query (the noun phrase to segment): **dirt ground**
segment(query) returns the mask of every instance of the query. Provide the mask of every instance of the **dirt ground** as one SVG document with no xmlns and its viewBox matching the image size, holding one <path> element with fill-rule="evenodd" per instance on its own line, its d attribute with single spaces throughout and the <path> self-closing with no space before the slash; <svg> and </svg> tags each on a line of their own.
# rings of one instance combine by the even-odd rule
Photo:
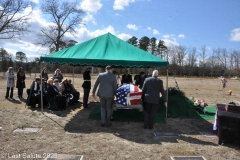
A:
<svg viewBox="0 0 240 160">
<path fill-rule="evenodd" d="M 88 118 L 89 113 L 94 109 L 97 104 L 94 99 L 90 98 L 91 104 L 91 109 L 83 109 L 80 102 L 63 111 L 59 111 L 51 112 L 44 108 L 44 113 L 54 113 L 53 117 L 42 114 L 40 109 L 31 109 L 25 106 L 25 100 L 20 101 L 17 97 L 17 92 L 15 88 L 14 95 L 15 100 L 5 100 L 5 78 L 0 78 L 0 127 L 2 127 L 0 134 L 0 159 L 7 159 L 10 155 L 37 154 L 45 154 L 49 153 L 83 155 L 84 160 L 90 160 L 94 159 L 101 160 L 105 159 L 116 160 L 127 160 L 144 159 L 149 160 L 170 159 L 170 156 L 204 156 L 207 160 L 232 159 L 240 159 L 240 149 L 239 145 L 229 144 L 218 145 L 218 138 L 202 136 L 199 132 L 205 131 L 212 132 L 213 120 L 207 121 L 206 120 L 169 118 L 166 120 L 167 124 L 156 124 L 153 130 L 143 130 L 143 122 L 117 122 L 113 121 L 113 126 L 109 128 L 104 127 L 100 127 L 100 121 L 90 120 Z M 217 103 L 224 103 L 232 101 L 239 102 L 240 92 L 239 88 L 240 84 L 239 80 L 228 80 L 226 89 L 222 90 L 221 84 L 219 79 L 181 78 L 177 78 L 178 85 L 186 94 L 190 98 L 192 97 L 206 100 L 209 105 L 213 107 Z M 167 138 L 155 137 L 153 133 L 157 131 L 164 132 L 176 132 L 182 135 L 176 138 Z M 24 127 L 43 128 L 39 133 L 14 133 L 13 131 L 18 128 L 26 128 Z M 83 91 L 81 87 L 82 78 L 74 78 L 75 87 L 80 91 L 82 102 Z M 175 86 L 175 81 L 173 77 L 169 77 L 169 86 Z M 32 78 L 27 78 L 26 83 L 28 88 L 32 82 Z M 228 89 L 233 91 L 232 96 L 226 96 Z M 67 132 L 76 132 L 80 134 L 67 134 Z M 94 81 L 96 77 L 92 77 L 92 86 Z M 162 77 L 165 85 L 166 83 L 166 78 Z M 24 99 L 27 96 L 24 89 Z"/>
</svg>

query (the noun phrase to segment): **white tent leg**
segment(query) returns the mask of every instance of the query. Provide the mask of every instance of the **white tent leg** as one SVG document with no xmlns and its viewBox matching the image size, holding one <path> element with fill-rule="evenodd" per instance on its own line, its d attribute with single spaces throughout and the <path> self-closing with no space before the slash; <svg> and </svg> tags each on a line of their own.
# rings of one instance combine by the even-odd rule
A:
<svg viewBox="0 0 240 160">
<path fill-rule="evenodd" d="M 73 65 L 73 86 L 74 84 L 74 76 L 75 72 L 74 71 L 75 67 Z"/>
<path fill-rule="evenodd" d="M 41 98 L 41 110 L 43 114 L 43 85 L 42 78 L 42 74 L 40 74 L 41 76 L 40 75 L 41 83 L 41 90 L 40 88 L 41 92 L 41 96 L 40 94 Z M 41 68 L 40 73 L 42 73 L 42 62 L 40 62 L 41 64 L 40 70 Z"/>
<path fill-rule="evenodd" d="M 166 100 L 167 104 L 166 109 L 166 118 L 167 120 L 167 115 L 168 111 L 167 113 L 168 109 L 168 69 L 167 67 L 167 71 L 166 84 Z"/>
</svg>

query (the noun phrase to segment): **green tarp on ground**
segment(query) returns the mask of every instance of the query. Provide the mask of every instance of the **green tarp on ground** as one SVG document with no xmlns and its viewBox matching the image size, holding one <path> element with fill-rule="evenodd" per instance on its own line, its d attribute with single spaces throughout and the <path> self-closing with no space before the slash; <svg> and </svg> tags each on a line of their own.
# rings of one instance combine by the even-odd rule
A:
<svg viewBox="0 0 240 160">
<path fill-rule="evenodd" d="M 190 118 L 199 119 L 210 120 L 214 119 L 215 114 L 216 110 L 216 107 L 206 107 L 207 111 L 205 114 L 200 110 L 196 109 L 192 102 L 188 98 L 184 97 L 176 96 L 169 96 L 169 100 L 168 117 L 173 118 Z M 113 112 L 113 116 L 115 121 L 124 121 L 139 122 L 143 122 L 143 113 L 138 111 L 139 110 L 119 110 Z M 166 115 L 166 108 L 167 107 L 163 106 L 163 102 L 164 101 L 160 100 L 160 106 L 158 109 L 158 111 L 155 119 L 155 123 L 166 123 L 165 119 Z M 100 120 L 101 115 L 100 112 L 100 105 L 99 105 L 90 113 L 89 118 L 90 119 L 96 120 Z"/>
<path fill-rule="evenodd" d="M 168 66 L 168 62 L 145 51 L 128 43 L 109 33 L 103 35 L 87 41 L 71 47 L 50 54 L 46 56 L 40 57 L 40 61 L 43 62 L 62 64 L 68 64 L 76 66 L 104 66 L 109 65 L 117 67 L 162 67 L 160 66 L 166 67 Z"/>
<path fill-rule="evenodd" d="M 206 107 L 207 111 L 205 114 L 200 110 L 195 107 L 190 99 L 186 97 L 182 97 L 177 95 L 172 95 L 168 97 L 168 101 L 169 105 L 168 110 L 168 117 L 175 118 L 189 118 L 202 119 L 209 120 L 214 119 L 215 114 L 216 110 L 216 107 Z M 161 98 L 160 100 L 160 109 L 165 111 L 166 113 L 166 108 L 163 104 L 163 100 Z"/>
</svg>

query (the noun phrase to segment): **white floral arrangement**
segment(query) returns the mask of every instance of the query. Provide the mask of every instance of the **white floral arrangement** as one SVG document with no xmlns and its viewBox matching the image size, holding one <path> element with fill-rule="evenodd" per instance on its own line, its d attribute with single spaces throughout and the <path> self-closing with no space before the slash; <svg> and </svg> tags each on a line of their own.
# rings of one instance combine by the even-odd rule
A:
<svg viewBox="0 0 240 160">
<path fill-rule="evenodd" d="M 194 102 L 194 106 L 195 106 L 200 109 L 205 113 L 207 111 L 205 107 L 209 105 L 206 103 L 206 101 L 200 99 L 196 99 Z"/>
</svg>

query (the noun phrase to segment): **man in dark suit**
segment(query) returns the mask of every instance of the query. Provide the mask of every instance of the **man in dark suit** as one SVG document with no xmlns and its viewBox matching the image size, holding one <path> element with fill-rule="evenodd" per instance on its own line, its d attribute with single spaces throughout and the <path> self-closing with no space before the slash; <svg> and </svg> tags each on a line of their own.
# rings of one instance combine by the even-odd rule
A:
<svg viewBox="0 0 240 160">
<path fill-rule="evenodd" d="M 84 90 L 83 103 L 83 107 L 85 108 L 89 108 L 88 104 L 88 100 L 91 87 L 91 78 L 90 74 L 91 68 L 86 68 L 85 72 L 83 73 L 83 77 L 84 81 L 82 85 L 82 86 Z"/>
<path fill-rule="evenodd" d="M 114 95 L 116 95 L 117 88 L 117 84 L 116 75 L 115 77 L 112 73 L 112 68 L 109 66 L 106 67 L 106 72 L 102 73 L 99 74 L 94 85 L 92 93 L 92 96 L 95 97 L 95 93 L 98 86 L 99 86 L 98 93 L 97 91 L 97 96 L 99 96 L 101 105 L 101 126 L 105 126 L 109 127 L 112 125 L 111 122 L 112 112 L 114 97 Z"/>
<path fill-rule="evenodd" d="M 132 80 L 132 76 L 129 74 L 128 73 L 127 69 L 124 75 L 122 75 L 121 85 L 126 84 L 124 83 L 128 84 L 133 83 Z"/>
<path fill-rule="evenodd" d="M 144 82 L 147 77 L 147 76 L 143 71 L 141 72 L 140 73 L 140 78 L 139 82 L 140 80 L 139 84 L 139 88 L 142 89 Z"/>
<path fill-rule="evenodd" d="M 146 78 L 142 89 L 142 98 L 144 102 L 145 112 L 144 125 L 144 129 L 150 128 L 148 129 L 153 129 L 154 117 L 155 119 L 156 114 L 159 104 L 159 93 L 160 91 L 163 98 L 165 106 L 167 107 L 166 97 L 163 85 L 163 81 L 157 78 L 158 74 L 158 70 L 154 70 L 151 78 Z"/>
</svg>

